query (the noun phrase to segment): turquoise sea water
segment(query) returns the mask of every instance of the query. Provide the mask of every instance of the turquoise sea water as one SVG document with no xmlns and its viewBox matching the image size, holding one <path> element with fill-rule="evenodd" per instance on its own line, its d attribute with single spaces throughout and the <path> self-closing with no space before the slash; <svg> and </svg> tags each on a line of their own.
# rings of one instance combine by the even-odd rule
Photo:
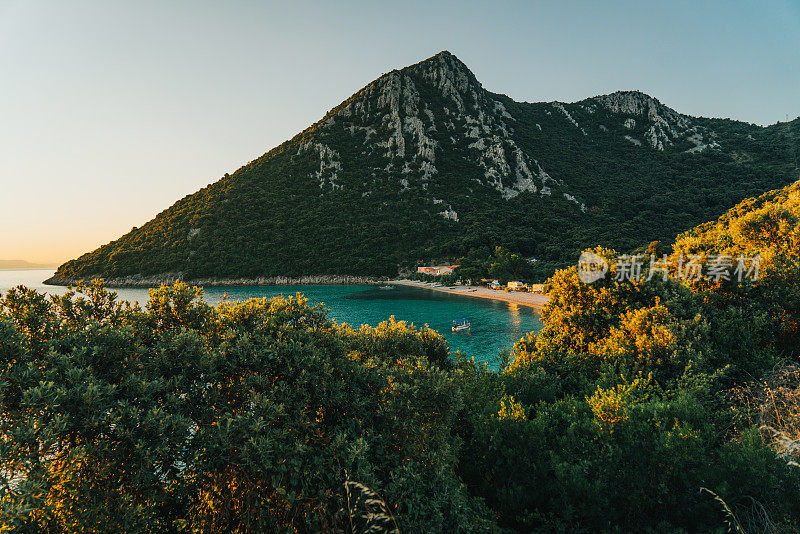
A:
<svg viewBox="0 0 800 534">
<path fill-rule="evenodd" d="M 528 332 L 541 329 L 537 313 L 531 308 L 503 302 L 449 294 L 421 288 L 398 286 L 391 290 L 382 290 L 375 286 L 348 285 L 210 287 L 205 290 L 204 300 L 211 304 L 217 303 L 226 293 L 229 300 L 244 300 L 256 297 L 303 294 L 313 303 L 322 302 L 329 311 L 328 316 L 335 321 L 356 326 L 367 324 L 374 326 L 392 316 L 419 326 L 427 324 L 445 336 L 452 351 L 459 350 L 481 362 L 487 362 L 493 368 L 496 356 L 503 349 L 510 349 L 512 345 Z M 67 288 L 43 285 L 42 281 L 52 276 L 53 271 L 45 269 L 0 271 L 0 294 L 21 283 L 35 290 L 62 295 Z M 148 290 L 137 288 L 114 289 L 120 298 L 144 304 L 148 298 Z M 452 320 L 466 319 L 472 323 L 471 333 L 451 333 Z"/>
</svg>

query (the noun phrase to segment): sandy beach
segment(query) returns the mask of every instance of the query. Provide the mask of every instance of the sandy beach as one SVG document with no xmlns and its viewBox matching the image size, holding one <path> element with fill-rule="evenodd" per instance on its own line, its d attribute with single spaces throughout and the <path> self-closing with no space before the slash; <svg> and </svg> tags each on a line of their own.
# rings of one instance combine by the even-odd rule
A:
<svg viewBox="0 0 800 534">
<path fill-rule="evenodd" d="M 429 283 L 409 280 L 394 280 L 387 283 L 393 284 L 410 286 L 479 298 L 499 300 L 530 307 L 540 309 L 548 302 L 549 298 L 547 295 L 523 292 L 507 292 L 503 290 L 492 290 L 485 287 L 477 286 L 453 286 L 455 289 L 446 286 L 436 287 Z"/>
</svg>

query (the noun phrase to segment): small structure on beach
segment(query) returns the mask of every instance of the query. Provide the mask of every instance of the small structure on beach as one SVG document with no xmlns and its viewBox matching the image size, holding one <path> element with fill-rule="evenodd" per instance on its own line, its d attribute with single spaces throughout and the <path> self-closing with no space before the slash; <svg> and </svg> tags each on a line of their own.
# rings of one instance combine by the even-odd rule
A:
<svg viewBox="0 0 800 534">
<path fill-rule="evenodd" d="M 520 281 L 512 281 L 508 282 L 507 287 L 510 290 L 514 290 L 518 291 L 523 289 L 526 285 L 522 282 Z"/>
<path fill-rule="evenodd" d="M 452 265 L 429 266 L 417 267 L 417 273 L 438 276 L 450 274 L 460 265 L 454 264 Z"/>
</svg>

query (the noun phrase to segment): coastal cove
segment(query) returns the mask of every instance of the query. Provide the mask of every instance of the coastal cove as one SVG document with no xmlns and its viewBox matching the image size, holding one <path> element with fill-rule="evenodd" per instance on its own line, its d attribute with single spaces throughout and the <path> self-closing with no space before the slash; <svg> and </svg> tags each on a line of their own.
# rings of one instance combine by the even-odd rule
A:
<svg viewBox="0 0 800 534">
<path fill-rule="evenodd" d="M 490 368 L 495 368 L 497 355 L 504 349 L 511 349 L 514 343 L 531 331 L 537 331 L 542 327 L 533 303 L 498 300 L 513 297 L 543 297 L 538 295 L 492 291 L 492 298 L 473 298 L 480 295 L 453 294 L 445 288 L 427 287 L 423 284 L 405 281 L 394 281 L 380 285 L 354 284 L 205 286 L 204 300 L 210 304 L 215 304 L 225 298 L 232 300 L 302 294 L 312 303 L 322 303 L 329 311 L 327 316 L 337 322 L 358 326 L 362 324 L 376 325 L 394 315 L 396 319 L 422 326 L 426 324 L 446 337 L 452 353 L 458 350 L 479 362 L 486 362 Z M 42 282 L 53 275 L 53 269 L 0 270 L 0 293 L 21 284 L 38 291 L 56 295 L 66 293 L 67 287 L 46 285 Z M 113 289 L 121 299 L 144 304 L 148 298 L 148 289 L 144 287 L 122 287 Z M 467 319 L 473 326 L 469 332 L 451 333 L 452 320 Z"/>
</svg>

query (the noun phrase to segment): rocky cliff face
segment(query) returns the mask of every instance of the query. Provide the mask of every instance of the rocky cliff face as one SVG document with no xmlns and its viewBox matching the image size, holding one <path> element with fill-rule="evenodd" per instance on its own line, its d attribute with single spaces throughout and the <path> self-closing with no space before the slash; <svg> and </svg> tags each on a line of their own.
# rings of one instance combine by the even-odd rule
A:
<svg viewBox="0 0 800 534">
<path fill-rule="evenodd" d="M 800 132 L 795 123 L 769 128 L 684 115 L 637 91 L 616 92 L 575 102 L 523 103 L 486 90 L 464 63 L 447 51 L 419 63 L 383 75 L 353 95 L 308 129 L 232 174 L 183 199 L 146 224 L 115 241 L 60 267 L 53 284 L 100 275 L 122 281 L 164 279 L 171 272 L 193 280 L 270 280 L 322 276 L 377 277 L 392 275 L 419 262 L 450 261 L 468 253 L 485 254 L 498 244 L 541 260 L 537 265 L 553 267 L 570 262 L 581 248 L 598 244 L 624 249 L 672 236 L 703 221 L 714 218 L 741 199 L 783 185 L 798 177 L 792 161 Z"/>
<path fill-rule="evenodd" d="M 682 140 L 687 140 L 694 145 L 686 152 L 695 153 L 710 148 L 717 148 L 721 146 L 715 141 L 717 134 L 705 127 L 693 124 L 690 117 L 682 115 L 662 104 L 656 99 L 638 91 L 621 91 L 593 98 L 589 101 L 619 117 L 625 117 L 623 125 L 626 129 L 639 132 L 643 141 L 652 148 L 663 150 Z M 636 139 L 632 136 L 629 140 Z"/>
<path fill-rule="evenodd" d="M 480 170 L 480 174 L 471 178 L 475 183 L 495 189 L 503 199 L 513 198 L 524 192 L 546 195 L 563 185 L 549 176 L 537 161 L 518 146 L 514 138 L 514 118 L 506 109 L 502 101 L 484 89 L 467 67 L 451 53 L 443 52 L 428 60 L 402 70 L 389 72 L 367 86 L 327 116 L 320 129 L 342 129 L 350 134 L 349 142 L 360 147 L 363 158 L 378 155 L 386 161 L 386 165 L 369 169 L 377 180 L 379 175 L 397 177 L 396 185 L 402 192 L 413 188 L 425 192 L 439 173 L 437 166 L 437 154 L 450 152 L 457 153 Z M 335 180 L 341 167 L 338 153 L 328 145 L 306 143 L 299 149 L 316 151 L 320 160 L 319 170 L 313 173 L 322 187 L 338 187 Z M 452 205 L 441 198 L 442 217 L 456 220 Z"/>
</svg>

